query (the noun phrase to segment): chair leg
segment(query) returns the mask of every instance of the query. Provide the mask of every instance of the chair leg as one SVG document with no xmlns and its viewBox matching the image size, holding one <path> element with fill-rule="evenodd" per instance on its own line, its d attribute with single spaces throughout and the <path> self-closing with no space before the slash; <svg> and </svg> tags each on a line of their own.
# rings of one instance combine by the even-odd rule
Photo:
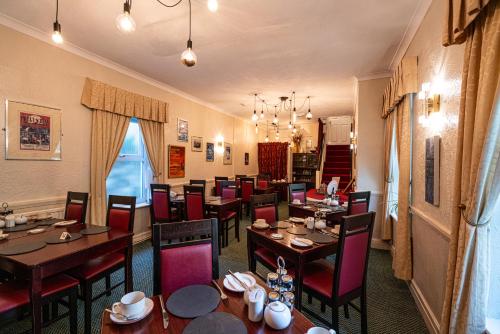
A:
<svg viewBox="0 0 500 334">
<path fill-rule="evenodd" d="M 225 236 L 225 247 L 227 247 L 229 243 L 228 238 L 229 240 L 229 232 L 228 234 L 229 230 L 229 223 L 230 222 L 226 221 L 223 223 L 225 227 L 224 226 Z"/>
<path fill-rule="evenodd" d="M 363 334 L 367 334 L 368 332 L 367 319 L 367 307 L 366 288 L 361 295 L 360 301 L 361 315 L 361 333 Z"/>
<path fill-rule="evenodd" d="M 50 305 L 48 304 L 44 304 L 42 307 L 42 316 L 43 322 L 48 322 L 50 318 Z"/>
<path fill-rule="evenodd" d="M 58 302 L 53 302 L 52 305 L 52 318 L 56 318 L 57 317 L 59 313 L 58 310 L 58 306 L 59 306 Z"/>
<path fill-rule="evenodd" d="M 111 296 L 111 290 L 110 292 L 111 286 L 111 279 L 110 275 L 106 275 L 105 280 L 105 287 L 107 291 L 106 294 L 106 296 Z"/>
<path fill-rule="evenodd" d="M 348 304 L 344 304 L 343 306 L 344 310 L 344 314 L 346 319 L 349 319 L 349 313 Z"/>
<path fill-rule="evenodd" d="M 70 330 L 70 334 L 77 334 L 78 329 L 77 322 L 77 316 L 78 312 L 77 307 L 77 288 L 73 289 L 69 295 L 69 312 Z"/>
<path fill-rule="evenodd" d="M 239 224 L 239 220 L 237 219 L 235 219 L 235 236 L 238 242 L 240 242 Z"/>
<path fill-rule="evenodd" d="M 84 300 L 84 333 L 87 334 L 91 334 L 92 322 L 92 283 L 88 282 L 85 282 L 82 286 L 82 292 Z"/>
<path fill-rule="evenodd" d="M 312 304 L 312 295 L 310 294 L 308 294 L 308 298 L 307 301 L 308 299 L 308 304 Z"/>
<path fill-rule="evenodd" d="M 326 306 L 324 302 L 321 302 L 321 312 L 323 312 L 323 314 L 326 310 Z"/>
<path fill-rule="evenodd" d="M 332 321 L 333 329 L 334 329 L 336 333 L 340 333 L 339 330 L 339 317 L 338 306 L 335 304 L 333 304 L 332 307 Z"/>
</svg>

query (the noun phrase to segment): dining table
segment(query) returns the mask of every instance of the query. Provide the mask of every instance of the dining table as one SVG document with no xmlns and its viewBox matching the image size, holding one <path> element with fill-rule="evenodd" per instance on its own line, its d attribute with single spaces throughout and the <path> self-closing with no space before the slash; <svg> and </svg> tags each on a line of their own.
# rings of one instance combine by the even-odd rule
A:
<svg viewBox="0 0 500 334">
<path fill-rule="evenodd" d="M 125 288 L 127 292 L 133 290 L 132 267 L 132 243 L 133 233 L 113 228 L 106 232 L 92 235 L 84 235 L 80 238 L 70 242 L 55 244 L 46 244 L 43 248 L 27 253 L 15 255 L 0 255 L 0 269 L 12 274 L 18 279 L 30 279 L 30 295 L 32 320 L 32 332 L 36 334 L 41 333 L 42 301 L 41 295 L 42 285 L 42 280 L 47 277 L 64 272 L 84 264 L 87 260 L 115 252 L 124 252 L 125 258 Z M 3 232 L 9 234 L 8 238 L 0 241 L 0 251 L 15 246 L 43 242 L 49 238 L 58 237 L 64 232 L 77 233 L 86 228 L 94 226 L 76 223 L 72 225 L 58 227 L 54 226 L 39 226 L 37 221 L 29 221 L 27 226 L 33 228 L 44 228 L 43 232 L 36 234 L 30 234 L 28 230 Z"/>
<path fill-rule="evenodd" d="M 324 214 L 327 225 L 331 226 L 340 224 L 343 216 L 347 215 L 347 208 L 343 206 L 329 206 L 316 202 L 309 201 L 305 204 L 297 204 L 289 203 L 289 217 L 297 217 L 299 218 L 314 217 L 316 213 L 321 210 L 324 210 Z"/>
<path fill-rule="evenodd" d="M 225 289 L 223 283 L 224 278 L 222 277 L 217 280 L 218 287 L 221 287 L 228 298 L 225 300 L 221 300 L 214 312 L 225 312 L 233 315 L 242 320 L 247 329 L 248 334 L 263 334 L 267 333 L 280 334 L 305 334 L 309 328 L 314 327 L 314 324 L 299 311 L 294 308 L 292 312 L 293 319 L 291 324 L 285 330 L 275 330 L 266 325 L 264 320 L 257 322 L 251 322 L 248 318 L 248 308 L 244 302 L 242 293 L 234 292 Z M 154 304 L 152 312 L 145 318 L 140 321 L 133 324 L 123 325 L 119 325 L 115 324 L 111 321 L 109 313 L 103 313 L 101 323 L 101 334 L 126 334 L 136 333 L 163 334 L 181 334 L 186 326 L 190 323 L 191 319 L 187 319 L 176 317 L 167 310 L 169 318 L 168 327 L 164 330 L 162 313 L 159 296 L 152 296 Z M 270 290 L 262 280 L 254 274 L 247 273 L 253 275 L 259 285 L 265 288 L 268 293 Z M 164 295 L 164 301 L 168 301 L 168 295 Z"/>
<path fill-rule="evenodd" d="M 287 229 L 269 228 L 263 229 L 259 229 L 252 226 L 247 226 L 247 250 L 249 269 L 251 273 L 256 273 L 256 264 L 257 260 L 255 254 L 258 247 L 263 247 L 269 250 L 277 256 L 282 256 L 288 264 L 292 265 L 294 269 L 295 291 L 295 304 L 297 309 L 301 310 L 302 288 L 302 284 L 305 264 L 312 261 L 324 258 L 337 252 L 338 238 L 332 236 L 332 241 L 328 243 L 315 243 L 309 247 L 297 247 L 291 243 L 292 239 L 296 237 L 308 238 L 311 234 L 320 232 L 309 231 L 307 235 L 297 235 L 289 233 Z M 272 234 L 279 233 L 283 235 L 283 239 L 273 239 Z M 297 226 L 302 226 L 302 224 L 297 224 Z"/>
</svg>

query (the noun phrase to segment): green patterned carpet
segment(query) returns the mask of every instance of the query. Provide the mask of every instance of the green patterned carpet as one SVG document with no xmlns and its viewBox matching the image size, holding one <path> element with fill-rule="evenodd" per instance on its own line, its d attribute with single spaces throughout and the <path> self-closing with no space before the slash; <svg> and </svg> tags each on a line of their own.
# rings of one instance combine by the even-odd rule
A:
<svg viewBox="0 0 500 334">
<path fill-rule="evenodd" d="M 406 283 L 396 279 L 392 275 L 390 254 L 386 251 L 372 250 L 370 256 L 368 279 L 368 319 L 369 333 L 427 333 L 426 327 L 414 302 Z M 152 295 L 153 275 L 152 248 L 149 241 L 134 245 L 133 273 L 134 271 L 134 289 L 143 291 L 148 295 Z M 244 219 L 241 228 L 241 240 L 239 244 L 234 238 L 234 231 L 230 231 L 230 246 L 223 249 L 220 259 L 220 272 L 222 276 L 229 268 L 233 271 L 248 271 L 245 228 L 250 222 Z M 110 297 L 104 296 L 93 303 L 93 333 L 99 333 L 100 323 L 103 309 L 119 299 L 123 292 L 123 287 L 114 290 Z M 340 321 L 341 333 L 360 333 L 360 323 L 359 314 L 351 308 L 350 313 L 350 319 L 344 319 L 342 310 L 340 310 Z M 32 321 L 28 318 L 22 321 L 13 322 L 0 326 L 0 333 L 21 333 L 29 329 Z M 68 320 L 65 318 L 44 329 L 44 333 L 68 333 Z M 331 321 L 331 310 L 327 306 L 326 313 L 321 313 L 318 301 L 313 301 L 312 305 L 305 306 L 312 309 L 329 321 Z M 79 333 L 83 333 L 83 303 L 79 302 Z M 280 207 L 280 217 L 284 219 L 287 215 L 287 206 L 283 203 Z M 104 280 L 93 290 L 96 295 L 104 288 Z M 119 271 L 113 275 L 112 280 L 117 281 L 123 276 L 123 272 Z M 267 273 L 265 268 L 259 266 L 258 271 L 263 274 Z"/>
</svg>

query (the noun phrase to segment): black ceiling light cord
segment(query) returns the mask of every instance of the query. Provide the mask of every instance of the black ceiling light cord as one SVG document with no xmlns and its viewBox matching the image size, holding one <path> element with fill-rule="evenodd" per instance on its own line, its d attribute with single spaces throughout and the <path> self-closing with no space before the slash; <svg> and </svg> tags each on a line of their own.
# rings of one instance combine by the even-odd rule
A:
<svg viewBox="0 0 500 334">
<path fill-rule="evenodd" d="M 61 26 L 58 20 L 58 11 L 59 9 L 58 0 L 56 0 L 56 14 L 55 21 L 53 24 L 53 30 L 52 39 L 54 43 L 58 44 L 62 44 L 63 42 L 63 38 L 61 32 Z"/>
</svg>

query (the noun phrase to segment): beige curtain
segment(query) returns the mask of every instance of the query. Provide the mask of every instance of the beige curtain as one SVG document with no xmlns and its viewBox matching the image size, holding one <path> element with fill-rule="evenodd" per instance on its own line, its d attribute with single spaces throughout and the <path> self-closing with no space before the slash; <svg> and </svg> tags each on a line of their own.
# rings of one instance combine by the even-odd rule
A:
<svg viewBox="0 0 500 334">
<path fill-rule="evenodd" d="M 385 120 L 384 143 L 384 190 L 383 195 L 384 215 L 382 219 L 381 234 L 382 234 L 381 238 L 384 240 L 392 240 L 392 221 L 390 217 L 390 212 L 391 208 L 394 203 L 390 202 L 390 195 L 389 193 L 393 179 L 391 167 L 391 162 L 390 158 L 391 154 L 391 146 L 393 137 L 394 129 L 394 123 L 395 113 L 390 113 Z"/>
<path fill-rule="evenodd" d="M 393 268 L 395 277 L 405 280 L 410 280 L 412 276 L 411 228 L 411 221 L 409 213 L 410 200 L 411 164 L 411 129 L 410 96 L 406 95 L 396 108 L 394 112 L 396 115 L 396 143 L 398 158 L 399 174 L 398 197 L 398 220 L 396 224 L 394 240 L 394 247 Z"/>
<path fill-rule="evenodd" d="M 156 182 L 163 183 L 164 181 L 164 151 L 165 153 L 164 144 L 164 128 L 163 123 L 158 122 L 139 119 L 139 123 L 147 150 L 148 155 L 151 166 L 154 176 Z"/>
<path fill-rule="evenodd" d="M 106 179 L 109 174 L 122 146 L 129 126 L 130 118 L 125 116 L 100 110 L 93 110 L 92 115 L 91 154 L 91 183 L 90 187 L 91 191 L 90 203 L 91 207 L 91 223 L 97 225 L 105 225 L 106 209 L 107 204 Z"/>
<path fill-rule="evenodd" d="M 443 45 L 447 46 L 449 45 L 465 43 L 466 34 L 465 33 L 466 30 L 478 16 L 481 11 L 482 11 L 491 0 L 445 0 L 447 4 L 446 9 L 446 17 L 443 38 Z"/>
<path fill-rule="evenodd" d="M 464 62 L 458 132 L 457 157 L 454 203 L 456 207 L 453 218 L 454 224 L 450 243 L 449 260 L 444 304 L 441 319 L 441 333 L 483 333 L 485 327 L 490 274 L 489 233 L 489 225 L 495 204 L 500 194 L 500 165 L 499 161 L 500 149 L 500 2 L 491 2 L 466 32 L 466 45 Z"/>
</svg>

